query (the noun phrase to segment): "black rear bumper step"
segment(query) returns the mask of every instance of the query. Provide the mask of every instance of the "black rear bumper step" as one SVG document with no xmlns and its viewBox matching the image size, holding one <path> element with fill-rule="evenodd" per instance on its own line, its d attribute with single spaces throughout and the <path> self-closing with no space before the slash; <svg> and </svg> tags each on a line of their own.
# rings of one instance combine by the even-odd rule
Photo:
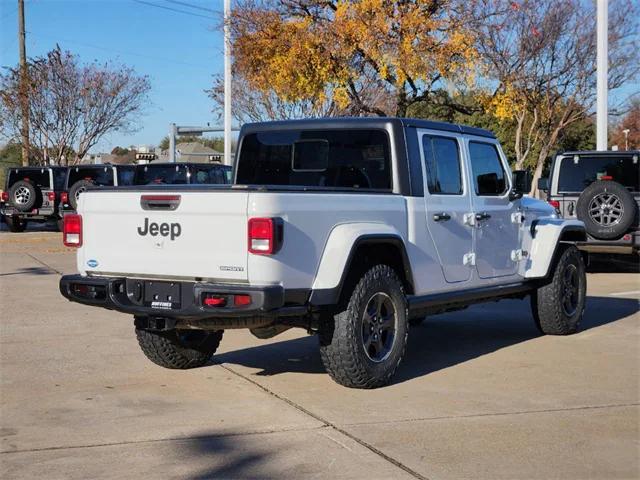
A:
<svg viewBox="0 0 640 480">
<path fill-rule="evenodd" d="M 206 318 L 243 317 L 260 315 L 277 317 L 292 316 L 299 316 L 307 313 L 307 307 L 285 305 L 285 289 L 278 285 L 257 287 L 253 286 L 220 284 L 196 282 L 173 282 L 141 280 L 113 277 L 87 277 L 76 274 L 62 276 L 59 285 L 61 294 L 71 301 L 87 305 L 96 306 L 134 315 L 196 320 Z M 150 283 L 163 284 L 160 291 L 169 292 L 178 292 L 171 302 L 151 302 L 162 304 L 160 307 L 151 305 L 144 294 Z M 203 305 L 204 294 L 223 298 L 226 300 L 223 306 L 212 307 Z M 235 295 L 248 295 L 251 299 L 251 304 L 236 306 L 234 302 Z"/>
</svg>

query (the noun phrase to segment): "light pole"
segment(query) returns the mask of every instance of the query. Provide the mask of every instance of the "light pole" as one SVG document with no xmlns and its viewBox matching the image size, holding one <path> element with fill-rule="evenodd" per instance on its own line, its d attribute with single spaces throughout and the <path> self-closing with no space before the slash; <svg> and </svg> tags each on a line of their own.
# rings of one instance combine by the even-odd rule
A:
<svg viewBox="0 0 640 480">
<path fill-rule="evenodd" d="M 623 133 L 625 138 L 625 151 L 628 151 L 628 135 L 630 131 L 630 129 L 623 129 Z"/>
<path fill-rule="evenodd" d="M 230 31 L 230 0 L 224 0 L 224 165 L 231 165 L 231 60 L 230 56 L 231 52 Z"/>
<path fill-rule="evenodd" d="M 597 0 L 597 101 L 596 124 L 597 150 L 607 150 L 608 124 L 608 87 L 607 83 L 608 71 L 608 0 Z"/>
</svg>

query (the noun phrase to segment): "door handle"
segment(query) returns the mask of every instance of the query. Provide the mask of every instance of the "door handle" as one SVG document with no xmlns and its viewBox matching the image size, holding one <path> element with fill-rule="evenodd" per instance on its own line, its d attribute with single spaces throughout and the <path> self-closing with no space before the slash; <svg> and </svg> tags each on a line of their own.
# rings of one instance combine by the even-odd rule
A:
<svg viewBox="0 0 640 480">
<path fill-rule="evenodd" d="M 477 213 L 475 216 L 476 220 L 478 221 L 487 220 L 491 218 L 491 215 L 486 212 L 481 212 L 483 213 Z"/>
<path fill-rule="evenodd" d="M 442 221 L 447 221 L 451 219 L 451 216 L 448 214 L 444 212 L 440 212 L 442 213 L 437 213 L 433 215 L 433 220 L 437 222 Z"/>
</svg>

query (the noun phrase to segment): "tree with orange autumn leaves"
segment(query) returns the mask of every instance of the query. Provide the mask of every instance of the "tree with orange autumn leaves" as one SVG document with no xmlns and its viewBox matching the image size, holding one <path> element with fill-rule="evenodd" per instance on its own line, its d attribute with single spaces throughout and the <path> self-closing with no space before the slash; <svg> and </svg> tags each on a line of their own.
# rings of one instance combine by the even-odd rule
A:
<svg viewBox="0 0 640 480">
<path fill-rule="evenodd" d="M 352 114 L 392 115 L 403 116 L 411 104 L 427 100 L 435 87 L 445 81 L 465 81 L 472 75 L 477 56 L 472 33 L 466 29 L 463 15 L 457 14 L 450 1 L 434 0 L 396 1 L 380 0 L 285 0 L 276 2 L 248 0 L 239 3 L 233 14 L 231 23 L 233 39 L 234 67 L 253 89 L 272 92 L 285 101 L 305 100 L 322 106 L 328 99 L 340 110 Z M 385 95 L 368 95 L 373 89 Z"/>
</svg>

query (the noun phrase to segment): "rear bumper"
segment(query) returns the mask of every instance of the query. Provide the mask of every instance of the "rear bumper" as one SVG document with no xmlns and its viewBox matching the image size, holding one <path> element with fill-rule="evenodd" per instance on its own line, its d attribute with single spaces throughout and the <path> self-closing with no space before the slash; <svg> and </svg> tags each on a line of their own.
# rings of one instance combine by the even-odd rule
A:
<svg viewBox="0 0 640 480">
<path fill-rule="evenodd" d="M 303 305 L 285 306 L 285 289 L 278 285 L 256 287 L 252 286 L 189 282 L 165 282 L 109 277 L 85 277 L 77 274 L 62 276 L 59 285 L 61 294 L 69 300 L 82 304 L 100 307 L 134 315 L 162 317 L 178 319 L 193 320 L 209 318 L 222 318 L 263 316 L 270 317 L 298 316 L 306 313 L 307 307 Z M 164 288 L 168 288 L 167 283 L 178 292 L 179 300 L 166 307 L 151 306 L 149 301 L 145 300 L 145 292 L 153 282 L 164 284 Z M 206 293 L 227 299 L 224 305 L 212 307 L 203 305 L 203 297 Z M 247 305 L 235 306 L 235 295 L 249 295 L 252 301 Z"/>
<path fill-rule="evenodd" d="M 588 236 L 587 241 L 576 243 L 579 249 L 592 253 L 603 253 L 626 254 L 631 254 L 640 251 L 640 231 L 634 231 L 627 234 L 618 240 L 610 241 L 606 241 L 594 239 Z"/>
<path fill-rule="evenodd" d="M 52 217 L 57 217 L 56 208 L 45 208 L 35 209 L 31 211 L 23 212 L 25 211 L 20 211 L 13 207 L 14 206 L 6 205 L 0 208 L 0 215 L 7 216 L 18 216 L 21 218 L 29 220 L 44 220 L 49 219 Z"/>
</svg>

